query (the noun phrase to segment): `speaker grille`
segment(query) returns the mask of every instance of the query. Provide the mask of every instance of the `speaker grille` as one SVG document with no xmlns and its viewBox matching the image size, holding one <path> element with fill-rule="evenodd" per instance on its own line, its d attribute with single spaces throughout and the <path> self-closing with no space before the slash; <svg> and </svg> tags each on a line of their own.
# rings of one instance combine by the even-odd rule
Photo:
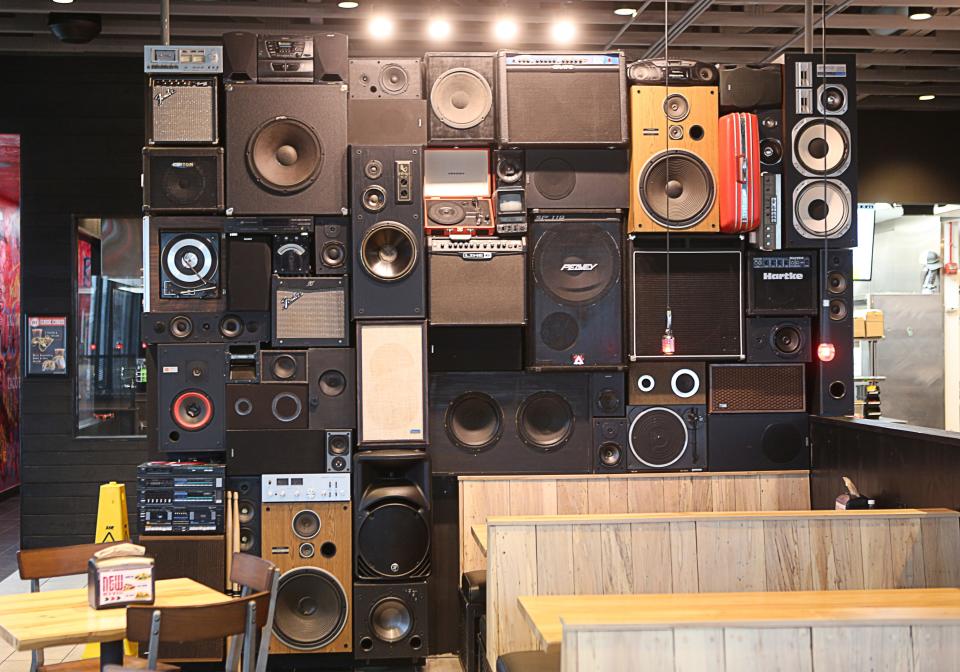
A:
<svg viewBox="0 0 960 672">
<path fill-rule="evenodd" d="M 806 410 L 805 397 L 805 367 L 801 364 L 785 365 L 719 365 L 710 367 L 710 412 L 715 413 L 783 412 L 801 412 Z"/>
<path fill-rule="evenodd" d="M 144 148 L 144 211 L 158 212 L 162 211 L 175 212 L 187 211 L 198 212 L 215 212 L 223 208 L 223 148 L 198 148 L 191 150 L 167 148 Z"/>
<path fill-rule="evenodd" d="M 381 324 L 361 323 L 358 328 L 358 345 L 360 349 L 360 396 L 361 412 L 360 443 L 381 442 L 425 442 L 425 399 L 424 358 L 425 324 Z"/>
<path fill-rule="evenodd" d="M 275 345 L 325 345 L 342 344 L 347 340 L 348 304 L 345 282 L 338 278 L 317 278 L 294 283 L 288 280 L 275 281 L 274 296 L 274 327 L 273 336 Z"/>
<path fill-rule="evenodd" d="M 200 78 L 179 80 L 159 79 L 152 79 L 150 88 L 152 123 L 150 144 L 164 144 L 193 143 L 214 144 L 218 141 L 216 101 L 216 78 Z"/>
<path fill-rule="evenodd" d="M 278 639 L 289 647 L 300 650 L 308 650 L 320 648 L 333 641 L 345 627 L 347 621 L 348 597 L 343 587 L 335 577 L 322 569 L 311 567 L 300 567 L 285 573 L 280 579 L 278 587 L 274 623 L 274 632 Z"/>
<path fill-rule="evenodd" d="M 409 501 L 394 501 L 377 507 L 367 512 L 357 531 L 357 572 L 359 576 L 371 578 L 380 577 L 395 578 L 428 576 L 430 568 L 430 526 L 422 511 Z"/>
<path fill-rule="evenodd" d="M 723 251 L 701 252 L 679 251 L 670 253 L 670 289 L 673 318 L 672 326 L 676 341 L 676 356 L 713 358 L 738 357 L 742 356 L 742 290 L 741 255 L 740 251 Z M 662 357 L 661 340 L 665 326 L 667 282 L 666 277 L 666 255 L 661 251 L 638 251 L 634 252 L 632 290 L 633 358 Z"/>
</svg>

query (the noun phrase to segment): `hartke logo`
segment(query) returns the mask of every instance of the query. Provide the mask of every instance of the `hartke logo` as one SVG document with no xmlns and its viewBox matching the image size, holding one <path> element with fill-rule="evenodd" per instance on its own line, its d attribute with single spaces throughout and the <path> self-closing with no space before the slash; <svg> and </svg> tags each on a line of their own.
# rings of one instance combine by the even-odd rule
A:
<svg viewBox="0 0 960 672">
<path fill-rule="evenodd" d="M 566 263 L 561 266 L 560 271 L 573 272 L 593 271 L 600 263 Z"/>
<path fill-rule="evenodd" d="M 804 275 L 800 273 L 790 273 L 792 272 L 777 273 L 765 272 L 763 275 L 763 280 L 804 280 Z"/>
</svg>

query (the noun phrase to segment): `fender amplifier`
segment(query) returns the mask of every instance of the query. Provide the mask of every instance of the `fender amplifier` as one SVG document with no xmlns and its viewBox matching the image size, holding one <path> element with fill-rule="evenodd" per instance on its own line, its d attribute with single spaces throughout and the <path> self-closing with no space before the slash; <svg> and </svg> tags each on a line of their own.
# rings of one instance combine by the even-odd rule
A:
<svg viewBox="0 0 960 672">
<path fill-rule="evenodd" d="M 286 347 L 321 346 L 342 346 L 348 343 L 349 303 L 347 284 L 343 276 L 312 278 L 273 278 L 273 293 L 274 299 L 272 345 Z"/>
<path fill-rule="evenodd" d="M 151 77 L 147 89 L 147 94 L 150 98 L 147 105 L 148 123 L 147 145 L 164 144 L 218 144 L 217 77 L 175 78 L 165 78 Z"/>
</svg>

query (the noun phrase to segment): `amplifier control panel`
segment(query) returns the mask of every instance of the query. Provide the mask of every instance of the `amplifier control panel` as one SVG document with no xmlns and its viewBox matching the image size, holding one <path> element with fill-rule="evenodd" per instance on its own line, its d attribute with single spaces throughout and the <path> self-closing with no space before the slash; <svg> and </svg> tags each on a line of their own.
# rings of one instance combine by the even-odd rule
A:
<svg viewBox="0 0 960 672">
<path fill-rule="evenodd" d="M 262 479 L 262 499 L 263 503 L 298 502 L 351 501 L 350 473 L 336 474 L 324 474 L 263 474 Z"/>
</svg>

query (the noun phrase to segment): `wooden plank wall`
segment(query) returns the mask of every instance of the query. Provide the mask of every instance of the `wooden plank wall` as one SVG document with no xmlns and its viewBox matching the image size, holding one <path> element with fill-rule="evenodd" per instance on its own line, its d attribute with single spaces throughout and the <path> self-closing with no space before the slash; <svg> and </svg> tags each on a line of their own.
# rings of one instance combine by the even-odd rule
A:
<svg viewBox="0 0 960 672">
<path fill-rule="evenodd" d="M 919 625 L 869 626 L 859 625 L 841 627 L 705 628 L 644 629 L 581 626 L 564 630 L 562 661 L 562 672 L 588 672 L 638 669 L 636 661 L 644 661 L 643 668 L 663 672 L 741 672 L 745 670 L 776 670 L 780 672 L 826 672 L 872 670 L 884 670 L 910 672 L 960 672 L 960 625 Z"/>
<path fill-rule="evenodd" d="M 806 510 L 810 508 L 808 471 L 783 472 L 693 473 L 571 476 L 460 477 L 460 572 L 484 569 L 486 562 L 470 534 L 471 525 L 486 523 L 488 516 L 511 515 L 530 515 L 775 510 Z"/>
<path fill-rule="evenodd" d="M 70 315 L 69 339 L 74 339 L 75 279 L 74 215 L 140 217 L 141 205 L 140 176 L 144 118 L 142 59 L 131 57 L 94 57 L 76 54 L 57 56 L 0 56 L 4 85 L 0 115 L 0 132 L 21 134 L 22 156 L 21 265 L 22 313 Z M 61 379 L 24 379 L 21 389 L 21 440 L 22 444 L 21 539 L 23 548 L 93 542 L 99 484 L 113 480 L 127 483 L 128 510 L 132 524 L 136 512 L 135 467 L 147 458 L 147 439 L 75 438 L 74 426 L 76 351 L 71 345 L 69 375 Z"/>
<path fill-rule="evenodd" d="M 665 515 L 640 519 L 612 517 L 601 523 L 587 517 L 575 522 L 546 521 L 488 522 L 487 627 L 487 653 L 492 669 L 499 654 L 537 648 L 536 642 L 517 605 L 517 597 L 530 595 L 607 594 L 820 590 L 887 588 L 960 587 L 960 525 L 956 512 L 927 514 L 921 511 L 898 510 L 861 515 L 811 511 L 791 518 L 777 517 L 777 513 L 702 518 Z"/>
</svg>

